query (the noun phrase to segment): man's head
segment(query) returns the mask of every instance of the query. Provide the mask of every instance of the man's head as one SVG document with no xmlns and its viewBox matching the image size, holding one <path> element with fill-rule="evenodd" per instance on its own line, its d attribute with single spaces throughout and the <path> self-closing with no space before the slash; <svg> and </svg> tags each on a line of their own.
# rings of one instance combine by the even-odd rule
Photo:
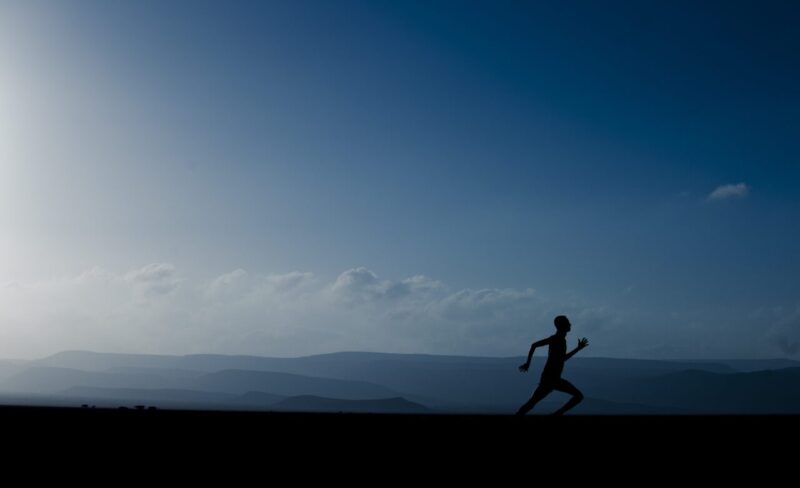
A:
<svg viewBox="0 0 800 488">
<path fill-rule="evenodd" d="M 567 317 L 563 315 L 558 315 L 560 316 L 555 317 L 554 322 L 557 331 L 565 334 L 571 330 L 571 325 Z"/>
</svg>

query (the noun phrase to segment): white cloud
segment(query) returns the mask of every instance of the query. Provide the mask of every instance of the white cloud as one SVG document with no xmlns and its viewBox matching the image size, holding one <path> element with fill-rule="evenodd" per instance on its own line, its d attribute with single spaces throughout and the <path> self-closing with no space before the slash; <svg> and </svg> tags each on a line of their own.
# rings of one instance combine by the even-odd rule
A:
<svg viewBox="0 0 800 488">
<path fill-rule="evenodd" d="M 479 321 L 512 316 L 521 312 L 524 315 L 537 305 L 537 296 L 533 289 L 520 290 L 510 289 L 486 289 L 476 290 L 464 289 L 448 295 L 442 299 L 439 305 L 442 316 L 452 319 L 470 321 Z"/>
<path fill-rule="evenodd" d="M 269 284 L 272 290 L 279 292 L 290 292 L 310 283 L 314 277 L 313 273 L 307 272 L 298 272 L 297 271 L 284 274 L 277 274 L 267 275 L 265 278 L 265 282 Z"/>
<path fill-rule="evenodd" d="M 263 300 L 282 296 L 288 293 L 296 292 L 305 288 L 314 281 L 314 274 L 307 272 L 292 272 L 284 274 L 253 275 L 242 269 L 237 269 L 231 272 L 218 276 L 207 284 L 200 285 L 206 298 L 213 300 L 241 300 L 246 299 Z"/>
<path fill-rule="evenodd" d="M 359 267 L 342 272 L 333 284 L 331 290 L 335 296 L 346 302 L 355 303 L 363 303 L 383 296 L 390 285 L 388 281 L 382 281 L 378 279 L 377 275 L 371 271 L 363 267 Z"/>
<path fill-rule="evenodd" d="M 445 290 L 444 285 L 423 275 L 418 275 L 399 281 L 382 280 L 372 271 L 363 267 L 348 270 L 340 274 L 331 286 L 330 290 L 334 299 L 351 305 L 363 305 L 378 301 L 395 305 L 402 301 L 418 301 L 423 298 L 431 299 L 435 296 L 440 296 Z"/>
<path fill-rule="evenodd" d="M 125 276 L 125 279 L 130 281 L 146 283 L 157 283 L 170 280 L 175 274 L 176 270 L 173 265 L 166 263 L 153 263 L 138 269 L 129 271 Z M 95 271 L 97 268 L 93 268 Z"/>
<path fill-rule="evenodd" d="M 710 193 L 707 198 L 708 201 L 720 201 L 735 198 L 743 198 L 749 195 L 750 188 L 748 185 L 742 182 L 737 184 L 727 184 L 719 186 Z"/>
<path fill-rule="evenodd" d="M 96 267 L 75 276 L 0 288 L 0 357 L 36 357 L 67 349 L 161 353 L 195 353 L 204 352 L 238 354 L 297 355 L 349 350 L 495 355 L 522 354 L 532 338 L 552 333 L 552 317 L 564 312 L 586 323 L 607 321 L 607 317 L 581 319 L 582 307 L 573 305 L 563 307 L 545 299 L 532 289 L 453 289 L 422 274 L 399 280 L 384 279 L 363 266 L 345 271 L 332 281 L 321 280 L 308 271 L 261 275 L 238 269 L 206 280 L 185 278 L 171 263 L 156 263 L 121 274 Z"/>
<path fill-rule="evenodd" d="M 135 285 L 141 293 L 148 295 L 162 295 L 170 293 L 176 289 L 180 282 L 175 267 L 167 263 L 153 263 L 138 269 L 132 270 L 125 274 L 124 280 Z"/>
</svg>

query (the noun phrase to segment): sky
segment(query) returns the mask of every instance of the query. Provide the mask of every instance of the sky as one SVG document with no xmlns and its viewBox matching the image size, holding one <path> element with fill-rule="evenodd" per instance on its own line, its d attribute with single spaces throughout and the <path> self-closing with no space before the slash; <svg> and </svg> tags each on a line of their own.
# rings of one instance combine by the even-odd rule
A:
<svg viewBox="0 0 800 488">
<path fill-rule="evenodd" d="M 565 313 L 573 322 L 572 338 L 589 337 L 586 355 L 664 359 L 800 357 L 800 136 L 800 6 L 795 2 L 599 2 L 171 1 L 0 0 L 0 358 L 37 358 L 63 350 L 184 354 L 199 352 L 292 356 L 351 350 L 492 356 L 524 355 L 531 341 L 553 333 L 552 317 Z"/>
</svg>

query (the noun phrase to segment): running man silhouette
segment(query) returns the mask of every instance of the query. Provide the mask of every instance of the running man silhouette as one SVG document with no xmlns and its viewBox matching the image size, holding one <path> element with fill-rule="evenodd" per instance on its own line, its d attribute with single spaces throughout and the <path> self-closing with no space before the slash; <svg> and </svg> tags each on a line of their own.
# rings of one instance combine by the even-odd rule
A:
<svg viewBox="0 0 800 488">
<path fill-rule="evenodd" d="M 532 409 L 536 404 L 554 390 L 561 391 L 572 395 L 571 399 L 552 415 L 561 415 L 575 406 L 583 400 L 584 396 L 575 386 L 561 377 L 565 362 L 582 349 L 588 346 L 588 340 L 584 338 L 579 339 L 577 348 L 567 354 L 566 334 L 571 330 L 571 324 L 565 315 L 559 315 L 553 320 L 557 330 L 556 334 L 532 344 L 528 355 L 527 362 L 518 367 L 520 372 L 527 372 L 531 363 L 534 350 L 538 347 L 549 345 L 548 357 L 538 386 L 529 400 L 517 410 L 517 415 L 522 416 Z"/>
</svg>

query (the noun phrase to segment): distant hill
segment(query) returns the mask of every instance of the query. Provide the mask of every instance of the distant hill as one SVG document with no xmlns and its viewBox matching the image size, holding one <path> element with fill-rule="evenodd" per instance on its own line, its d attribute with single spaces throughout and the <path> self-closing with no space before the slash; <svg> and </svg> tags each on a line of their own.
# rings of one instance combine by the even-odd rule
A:
<svg viewBox="0 0 800 488">
<path fill-rule="evenodd" d="M 236 397 L 235 403 L 244 406 L 260 410 L 263 409 L 270 409 L 277 403 L 285 399 L 286 397 L 258 391 L 251 391 Z"/>
<path fill-rule="evenodd" d="M 789 368 L 777 370 L 771 370 L 723 375 L 696 370 L 683 371 L 644 381 L 640 379 L 617 393 L 617 398 L 637 403 L 689 409 L 701 413 L 720 413 L 775 414 L 800 413 L 800 368 Z"/>
<path fill-rule="evenodd" d="M 251 391 L 261 391 L 284 396 L 306 395 L 310 394 L 345 399 L 375 399 L 396 396 L 397 392 L 383 386 L 359 381 L 352 381 L 261 371 L 227 370 L 201 376 L 189 380 L 185 383 L 198 390 L 241 394 Z"/>
<path fill-rule="evenodd" d="M 182 381 L 202 376 L 207 373 L 201 371 L 197 371 L 181 369 L 175 369 L 139 367 L 115 367 L 103 371 L 107 373 L 126 375 L 156 375 L 164 379 L 172 381 Z"/>
<path fill-rule="evenodd" d="M 20 372 L 28 367 L 29 361 L 0 360 L 0 381 L 1 381 Z"/>
<path fill-rule="evenodd" d="M 113 368 L 107 372 L 85 371 L 65 368 L 43 367 L 34 367 L 22 371 L 0 382 L 0 390 L 13 393 L 60 394 L 78 387 L 104 389 L 106 394 L 114 396 L 121 392 L 131 392 L 135 390 L 144 395 L 143 390 L 182 390 L 215 394 L 242 395 L 251 392 L 261 392 L 272 395 L 277 399 L 289 396 L 312 395 L 343 399 L 366 400 L 400 396 L 397 392 L 384 386 L 358 381 L 353 381 L 260 371 L 229 370 L 211 373 L 189 372 L 181 370 L 159 369 Z"/>
<path fill-rule="evenodd" d="M 499 408 L 506 409 L 509 404 L 524 401 L 537 381 L 537 376 L 543 366 L 544 358 L 540 356 L 535 357 L 531 372 L 526 376 L 517 372 L 517 367 L 524 359 L 520 357 L 512 358 L 486 358 L 476 357 L 350 352 L 335 353 L 296 358 L 272 358 L 248 356 L 197 355 L 181 356 L 146 356 L 103 354 L 73 351 L 61 353 L 44 359 L 45 364 L 71 366 L 81 365 L 102 370 L 137 365 L 147 368 L 169 368 L 196 371 L 214 372 L 229 369 L 265 371 L 370 383 L 383 386 L 413 401 L 446 410 L 467 408 L 472 411 Z M 605 390 L 622 379 L 656 375 L 696 368 L 718 372 L 733 372 L 731 368 L 722 364 L 666 361 L 591 358 L 575 358 L 569 362 L 566 373 L 569 378 L 589 388 L 587 395 L 606 399 Z"/>
<path fill-rule="evenodd" d="M 75 386 L 62 391 L 60 396 L 76 399 L 76 402 L 94 404 L 100 403 L 104 405 L 109 404 L 113 406 L 128 406 L 140 404 L 145 404 L 149 406 L 181 408 L 202 407 L 209 408 L 215 406 L 229 406 L 237 397 L 233 395 L 187 390 L 154 389 L 114 388 L 88 387 L 84 386 Z"/>
<path fill-rule="evenodd" d="M 138 368 L 154 368 L 169 369 L 176 368 L 176 363 L 180 360 L 179 356 L 132 354 L 102 353 L 83 351 L 64 351 L 34 362 L 36 366 L 75 369 L 87 371 L 105 371 L 112 368 L 123 368 L 127 367 Z"/>
<path fill-rule="evenodd" d="M 24 370 L 0 382 L 0 389 L 5 392 L 47 394 L 57 393 L 74 386 L 100 387 L 111 388 L 137 388 L 141 389 L 164 388 L 170 388 L 175 386 L 172 382 L 156 374 L 122 374 L 87 371 L 66 368 L 44 367 L 33 367 Z"/>
<path fill-rule="evenodd" d="M 344 400 L 310 396 L 297 396 L 288 398 L 274 405 L 275 410 L 319 412 L 340 412 L 363 413 L 431 413 L 432 411 L 422 405 L 414 403 L 399 397 L 395 398 L 368 400 Z"/>
<path fill-rule="evenodd" d="M 697 365 L 701 365 L 713 362 L 717 364 L 721 364 L 726 366 L 737 372 L 749 372 L 800 367 L 800 361 L 785 359 L 745 359 L 741 360 L 726 360 L 704 361 L 699 361 L 693 362 Z M 703 370 L 705 368 L 695 368 Z"/>
<path fill-rule="evenodd" d="M 668 407 L 654 406 L 642 404 L 615 402 L 588 397 L 571 412 L 575 414 L 588 415 L 683 415 L 695 413 L 690 410 L 673 407 Z M 538 405 L 533 413 L 536 414 L 549 414 L 561 407 L 568 397 L 558 397 L 558 401 L 550 397 Z M 507 411 L 509 414 L 512 410 Z"/>
<path fill-rule="evenodd" d="M 61 393 L 62 397 L 81 399 L 80 403 L 100 403 L 107 404 L 110 400 L 114 406 L 144 404 L 161 408 L 186 408 L 229 409 L 233 408 L 262 410 L 285 399 L 285 397 L 261 392 L 249 392 L 244 395 L 238 395 L 190 390 L 111 388 L 83 387 L 78 386 L 69 388 Z"/>
<path fill-rule="evenodd" d="M 532 394 L 547 357 L 537 355 L 527 375 L 517 371 L 523 357 L 498 358 L 347 352 L 292 358 L 209 355 L 170 356 L 94 353 L 68 351 L 12 368 L 4 379 L 0 373 L 0 391 L 9 393 L 55 394 L 71 387 L 135 389 L 185 390 L 238 396 L 237 402 L 247 403 L 246 396 L 271 395 L 278 397 L 312 396 L 345 400 L 374 400 L 399 397 L 438 411 L 465 412 L 512 412 Z M 574 413 L 667 413 L 712 412 L 719 413 L 800 412 L 800 404 L 790 392 L 800 390 L 800 378 L 782 366 L 800 367 L 800 363 L 783 359 L 761 360 L 675 361 L 575 357 L 567 363 L 564 376 L 584 392 L 587 399 Z M 555 392 L 547 401 L 559 402 L 566 399 Z M 259 409 L 270 403 L 266 398 L 253 405 Z M 544 403 L 536 411 L 545 410 Z"/>
</svg>

